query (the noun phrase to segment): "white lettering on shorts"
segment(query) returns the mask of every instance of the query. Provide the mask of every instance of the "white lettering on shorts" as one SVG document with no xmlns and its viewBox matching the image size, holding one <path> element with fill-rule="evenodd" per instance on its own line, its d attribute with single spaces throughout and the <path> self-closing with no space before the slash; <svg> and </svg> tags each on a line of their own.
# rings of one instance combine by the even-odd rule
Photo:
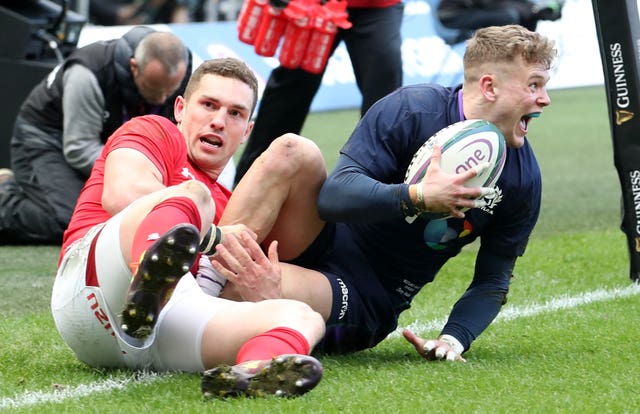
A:
<svg viewBox="0 0 640 414">
<path fill-rule="evenodd" d="M 339 315 L 338 319 L 342 319 L 345 315 L 348 309 L 348 305 L 349 293 L 348 289 L 344 282 L 339 278 L 338 277 L 337 281 L 340 286 L 342 295 L 341 298 L 341 306 Z"/>
</svg>

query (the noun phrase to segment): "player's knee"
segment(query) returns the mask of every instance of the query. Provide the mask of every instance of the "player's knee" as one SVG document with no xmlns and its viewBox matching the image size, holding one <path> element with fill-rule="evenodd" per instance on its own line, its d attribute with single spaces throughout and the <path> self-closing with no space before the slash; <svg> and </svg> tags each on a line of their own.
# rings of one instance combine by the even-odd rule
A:
<svg viewBox="0 0 640 414">
<path fill-rule="evenodd" d="M 321 152 L 318 146 L 310 139 L 291 133 L 287 133 L 275 139 L 265 153 L 264 162 L 264 166 L 272 173 L 281 174 L 290 177 L 298 176 L 302 173 L 307 174 L 317 174 L 326 171 L 324 160 Z"/>
<path fill-rule="evenodd" d="M 207 213 L 207 215 L 211 215 L 215 214 L 215 206 L 210 191 L 204 183 L 196 180 L 190 180 L 181 183 L 175 187 L 175 190 L 172 196 L 183 196 L 192 199 L 196 204 L 201 213 Z"/>
<path fill-rule="evenodd" d="M 324 336 L 325 330 L 325 323 L 321 314 L 312 309 L 312 307 L 301 301 L 289 299 L 284 299 L 286 302 L 286 309 L 283 309 L 283 315 L 286 315 L 287 322 L 294 328 L 305 334 L 305 336 L 315 342 L 319 341 Z"/>
<path fill-rule="evenodd" d="M 204 183 L 196 180 L 190 180 L 181 183 L 175 187 L 175 194 L 188 197 L 199 203 L 206 202 L 211 200 L 211 194 L 209 190 Z"/>
</svg>

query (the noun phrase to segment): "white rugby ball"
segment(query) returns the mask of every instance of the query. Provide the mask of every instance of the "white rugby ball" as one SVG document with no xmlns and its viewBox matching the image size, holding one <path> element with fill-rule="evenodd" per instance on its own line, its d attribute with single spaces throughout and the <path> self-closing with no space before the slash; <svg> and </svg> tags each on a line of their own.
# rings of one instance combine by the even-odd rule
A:
<svg viewBox="0 0 640 414">
<path fill-rule="evenodd" d="M 418 150 L 410 163 L 405 176 L 405 184 L 415 184 L 422 180 L 431 161 L 431 157 L 434 146 L 438 145 L 441 149 L 441 168 L 445 173 L 455 174 L 463 172 L 488 161 L 490 167 L 480 174 L 464 183 L 468 187 L 493 187 L 500 176 L 506 160 L 506 144 L 503 134 L 493 123 L 485 120 L 473 119 L 458 122 L 448 126 L 439 131 L 427 140 Z M 449 217 L 441 213 L 440 217 Z"/>
</svg>

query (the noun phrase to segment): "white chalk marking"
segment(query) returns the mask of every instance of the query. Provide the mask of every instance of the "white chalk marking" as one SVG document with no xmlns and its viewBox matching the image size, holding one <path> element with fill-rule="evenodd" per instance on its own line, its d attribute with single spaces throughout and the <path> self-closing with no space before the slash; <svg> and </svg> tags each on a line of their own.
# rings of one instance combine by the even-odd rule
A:
<svg viewBox="0 0 640 414">
<path fill-rule="evenodd" d="M 626 287 L 610 289 L 600 289 L 593 291 L 587 292 L 574 296 L 563 295 L 552 299 L 542 304 L 533 304 L 521 306 L 505 306 L 497 316 L 494 323 L 501 321 L 510 321 L 515 319 L 534 316 L 542 313 L 551 312 L 563 309 L 569 309 L 592 303 L 636 295 L 640 293 L 640 284 L 634 283 Z M 418 335 L 441 329 L 446 324 L 446 319 L 439 319 L 426 322 L 417 320 L 405 327 Z M 401 335 L 402 328 L 398 328 L 390 337 L 396 337 Z"/>
<path fill-rule="evenodd" d="M 138 372 L 123 378 L 111 378 L 101 381 L 87 384 L 83 384 L 73 387 L 61 387 L 51 392 L 37 391 L 29 391 L 13 398 L 5 397 L 0 400 L 0 410 L 12 408 L 20 408 L 47 403 L 59 403 L 69 399 L 80 398 L 93 394 L 107 392 L 124 389 L 133 384 L 148 384 L 162 378 L 168 377 L 170 374 L 161 374 L 149 372 Z"/>
</svg>

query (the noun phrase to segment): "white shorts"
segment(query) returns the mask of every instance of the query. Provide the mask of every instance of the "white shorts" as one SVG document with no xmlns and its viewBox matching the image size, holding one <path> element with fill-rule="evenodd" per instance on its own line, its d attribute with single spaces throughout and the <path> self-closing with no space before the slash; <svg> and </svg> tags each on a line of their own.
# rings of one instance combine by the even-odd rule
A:
<svg viewBox="0 0 640 414">
<path fill-rule="evenodd" d="M 61 261 L 53 287 L 51 306 L 56 327 L 64 340 L 81 361 L 95 367 L 126 367 L 134 369 L 150 369 L 162 371 L 177 371 L 198 372 L 204 369 L 201 354 L 201 345 L 204 329 L 217 312 L 232 303 L 203 293 L 190 272 L 180 279 L 171 298 L 160 313 L 154 332 L 143 341 L 130 337 L 122 332 L 119 314 L 123 306 L 131 278 L 131 273 L 121 254 L 119 236 L 120 225 L 125 209 L 104 224 L 94 227 L 81 239 L 71 245 Z M 96 281 L 86 270 L 95 264 Z"/>
</svg>

